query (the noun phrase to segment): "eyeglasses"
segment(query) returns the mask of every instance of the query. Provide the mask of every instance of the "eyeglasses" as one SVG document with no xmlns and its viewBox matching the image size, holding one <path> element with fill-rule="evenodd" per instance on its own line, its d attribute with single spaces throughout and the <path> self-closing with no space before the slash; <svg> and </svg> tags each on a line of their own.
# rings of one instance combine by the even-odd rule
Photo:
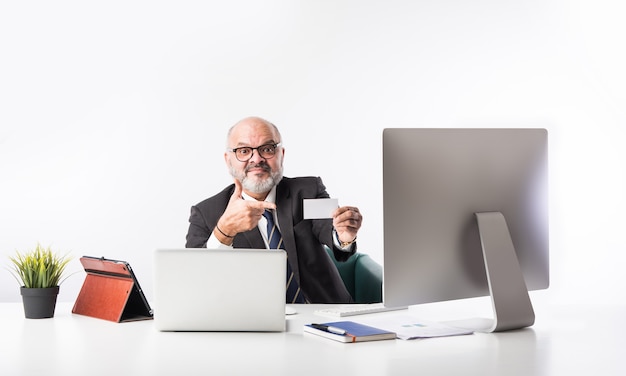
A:
<svg viewBox="0 0 626 376">
<path fill-rule="evenodd" d="M 254 148 L 250 147 L 243 147 L 228 149 L 228 151 L 235 153 L 237 160 L 241 162 L 245 162 L 251 159 L 253 155 L 254 150 L 257 150 L 260 156 L 265 159 L 270 159 L 274 157 L 276 153 L 277 148 L 281 143 L 275 143 L 273 144 L 265 144 Z"/>
</svg>

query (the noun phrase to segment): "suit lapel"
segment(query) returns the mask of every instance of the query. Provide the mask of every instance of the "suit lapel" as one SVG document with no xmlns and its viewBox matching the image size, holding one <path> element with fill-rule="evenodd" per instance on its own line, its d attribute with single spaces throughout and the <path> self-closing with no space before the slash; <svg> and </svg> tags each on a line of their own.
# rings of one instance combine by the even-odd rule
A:
<svg viewBox="0 0 626 376">
<path fill-rule="evenodd" d="M 266 247 L 265 243 L 259 230 L 257 226 L 255 228 L 249 231 L 240 234 L 247 244 L 247 246 L 240 242 L 237 246 L 237 248 L 246 248 L 261 249 L 265 249 Z"/>
<path fill-rule="evenodd" d="M 278 185 L 276 195 L 277 216 L 284 245 L 293 270 L 297 280 L 299 280 L 298 256 L 296 250 L 296 245 L 292 219 L 293 208 L 293 204 L 290 191 L 286 186 L 284 179 Z"/>
<path fill-rule="evenodd" d="M 297 281 L 300 282 L 298 263 L 298 256 L 296 250 L 296 245 L 292 219 L 291 213 L 293 212 L 293 204 L 290 191 L 286 185 L 284 179 L 277 185 L 276 201 L 278 221 L 285 248 Z M 233 244 L 235 248 L 244 248 L 265 249 L 266 246 L 258 227 L 251 230 L 237 235 L 234 240 Z"/>
</svg>

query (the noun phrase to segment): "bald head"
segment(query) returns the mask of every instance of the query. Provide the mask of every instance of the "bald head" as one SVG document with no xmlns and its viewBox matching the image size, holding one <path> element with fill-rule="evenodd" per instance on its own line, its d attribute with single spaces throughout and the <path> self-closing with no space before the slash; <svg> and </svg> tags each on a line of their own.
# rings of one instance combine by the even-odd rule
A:
<svg viewBox="0 0 626 376">
<path fill-rule="evenodd" d="M 236 140 L 238 135 L 241 134 L 257 133 L 261 132 L 267 134 L 271 134 L 271 137 L 275 143 L 279 143 L 282 141 L 282 137 L 277 127 L 272 123 L 262 118 L 251 116 L 252 117 L 247 117 L 239 121 L 228 130 L 226 142 L 227 144 L 227 148 L 237 147 L 238 146 L 233 144 Z"/>
</svg>

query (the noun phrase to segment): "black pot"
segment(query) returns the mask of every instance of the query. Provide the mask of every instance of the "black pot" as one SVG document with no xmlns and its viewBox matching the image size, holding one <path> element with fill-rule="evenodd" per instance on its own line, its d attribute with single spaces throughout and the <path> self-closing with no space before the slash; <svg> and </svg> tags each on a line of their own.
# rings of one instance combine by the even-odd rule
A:
<svg viewBox="0 0 626 376">
<path fill-rule="evenodd" d="M 54 315 L 57 298 L 59 291 L 59 286 L 47 288 L 28 288 L 21 286 L 21 292 L 25 315 L 26 318 L 35 319 L 48 318 L 52 318 Z"/>
</svg>

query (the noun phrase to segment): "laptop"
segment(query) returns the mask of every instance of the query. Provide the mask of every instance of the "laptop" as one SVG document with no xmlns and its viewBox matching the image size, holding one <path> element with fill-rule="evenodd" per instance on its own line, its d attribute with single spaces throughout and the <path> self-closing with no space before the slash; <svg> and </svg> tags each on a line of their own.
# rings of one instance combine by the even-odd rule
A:
<svg viewBox="0 0 626 376">
<path fill-rule="evenodd" d="M 242 331 L 277 332 L 284 331 L 286 326 L 285 313 L 285 293 L 286 253 L 282 250 L 252 249 L 237 249 L 231 250 L 182 248 L 184 249 L 159 249 L 154 252 L 154 323 L 158 331 Z"/>
</svg>

